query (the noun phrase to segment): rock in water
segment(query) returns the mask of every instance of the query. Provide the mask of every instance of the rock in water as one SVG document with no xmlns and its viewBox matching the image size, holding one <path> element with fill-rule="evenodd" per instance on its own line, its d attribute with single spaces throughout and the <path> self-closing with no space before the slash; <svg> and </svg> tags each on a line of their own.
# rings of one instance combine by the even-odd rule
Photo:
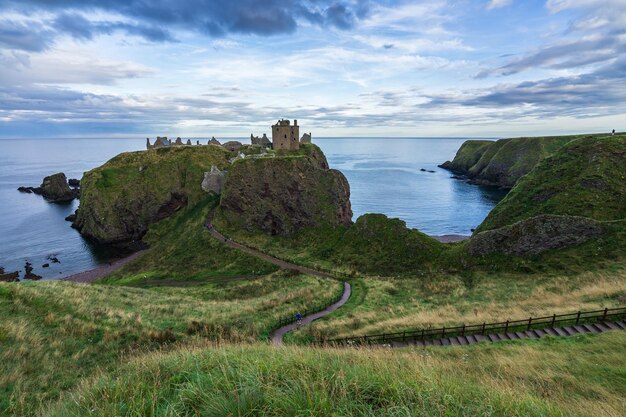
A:
<svg viewBox="0 0 626 417">
<path fill-rule="evenodd" d="M 33 270 L 32 264 L 26 260 L 25 265 L 25 274 L 24 279 L 31 280 L 38 280 L 42 279 L 42 277 L 32 272 Z"/>
<path fill-rule="evenodd" d="M 79 187 L 80 185 L 80 180 L 76 179 L 69 179 L 68 182 L 69 186 L 74 187 Z"/>
<path fill-rule="evenodd" d="M 4 268 L 0 267 L 0 282 L 18 282 L 19 280 L 19 272 L 16 271 L 11 273 L 5 273 Z"/>
<path fill-rule="evenodd" d="M 226 171 L 220 171 L 214 164 L 210 171 L 204 173 L 204 178 L 202 182 L 201 186 L 204 191 L 209 193 L 212 192 L 216 194 L 220 194 L 222 190 L 225 181 L 226 175 Z"/>
<path fill-rule="evenodd" d="M 53 202 L 64 202 L 73 200 L 75 198 L 75 194 L 69 186 L 67 179 L 64 173 L 58 173 L 53 175 L 45 177 L 41 186 L 43 196 L 47 199 Z"/>
<path fill-rule="evenodd" d="M 352 216 L 349 184 L 341 172 L 329 169 L 326 159 L 320 149 L 314 145 L 310 144 L 303 147 L 298 155 L 287 155 L 283 157 L 242 159 L 235 162 L 229 170 L 222 192 L 221 202 L 216 214 L 215 221 L 228 228 L 258 231 L 272 235 L 288 235 L 306 227 L 350 225 Z"/>
<path fill-rule="evenodd" d="M 523 256 L 536 255 L 550 249 L 557 249 L 583 243 L 602 234 L 603 230 L 601 224 L 592 219 L 575 216 L 540 215 L 497 229 L 478 233 L 469 240 L 469 254 L 476 256 L 481 256 L 499 252 L 512 255 Z"/>
</svg>

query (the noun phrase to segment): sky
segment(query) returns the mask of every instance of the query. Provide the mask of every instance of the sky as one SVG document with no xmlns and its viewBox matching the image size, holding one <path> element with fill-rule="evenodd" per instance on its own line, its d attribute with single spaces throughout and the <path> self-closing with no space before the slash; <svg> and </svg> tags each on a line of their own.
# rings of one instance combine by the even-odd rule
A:
<svg viewBox="0 0 626 417">
<path fill-rule="evenodd" d="M 266 134 L 278 118 L 298 119 L 301 130 L 319 136 L 500 137 L 626 130 L 626 0 L 382 0 L 0 0 L 0 138 L 54 137 L 229 137 Z"/>
</svg>

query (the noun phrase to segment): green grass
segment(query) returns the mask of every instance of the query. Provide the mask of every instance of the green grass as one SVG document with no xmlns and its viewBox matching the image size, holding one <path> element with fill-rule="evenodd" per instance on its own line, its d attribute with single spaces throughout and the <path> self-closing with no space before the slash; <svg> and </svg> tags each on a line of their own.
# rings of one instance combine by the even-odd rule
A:
<svg viewBox="0 0 626 417">
<path fill-rule="evenodd" d="M 401 279 L 369 276 L 352 280 L 353 296 L 347 304 L 332 315 L 296 332 L 287 335 L 287 342 L 305 343 L 315 339 L 386 333 L 429 327 L 436 327 L 520 319 L 545 315 L 616 307 L 626 305 L 626 265 L 622 262 L 593 271 L 534 273 L 536 274 L 503 272 L 496 273 L 478 272 L 419 276 Z"/>
<path fill-rule="evenodd" d="M 62 392 L 75 387 L 85 378 L 100 369 L 111 370 L 133 357 L 151 350 L 169 350 L 204 340 L 225 340 L 233 342 L 250 342 L 265 338 L 285 314 L 314 307 L 322 300 L 332 300 L 341 284 L 323 279 L 280 272 L 271 276 L 256 279 L 186 287 L 135 288 L 118 286 L 77 284 L 55 281 L 13 284 L 0 283 L 0 415 L 33 415 L 50 400 L 57 398 Z"/>
<path fill-rule="evenodd" d="M 185 208 L 171 217 L 151 226 L 143 240 L 151 247 L 149 252 L 107 277 L 103 282 L 125 284 L 136 283 L 145 280 L 176 280 L 185 281 L 245 275 L 262 275 L 276 271 L 277 267 L 270 263 L 228 247 L 211 235 L 204 227 L 208 215 L 218 205 L 219 197 L 206 195 L 196 206 Z"/>
<path fill-rule="evenodd" d="M 136 359 L 112 373 L 96 377 L 47 412 L 47 416 L 100 416 L 119 415 L 164 416 L 226 416 L 230 415 L 279 416 L 309 415 L 314 416 L 465 416 L 483 415 L 510 416 L 622 416 L 626 386 L 626 333 L 616 331 L 596 336 L 584 336 L 517 343 L 484 344 L 467 347 L 408 350 L 348 350 L 298 348 L 294 347 L 279 349 L 259 345 L 206 347 L 151 354 Z"/>
<path fill-rule="evenodd" d="M 626 135 L 601 137 L 593 139 L 585 138 L 571 142 L 536 166 L 533 171 L 523 178 L 489 214 L 483 223 L 479 226 L 478 231 L 494 229 L 540 214 L 578 215 L 600 220 L 617 220 L 626 219 L 626 173 L 624 169 L 626 165 Z"/>
</svg>

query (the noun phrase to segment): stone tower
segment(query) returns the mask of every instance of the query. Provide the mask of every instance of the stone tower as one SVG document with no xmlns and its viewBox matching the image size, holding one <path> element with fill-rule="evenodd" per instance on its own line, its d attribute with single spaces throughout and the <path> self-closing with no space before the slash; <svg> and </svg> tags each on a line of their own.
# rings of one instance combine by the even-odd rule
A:
<svg viewBox="0 0 626 417">
<path fill-rule="evenodd" d="M 272 125 L 272 137 L 273 149 L 280 149 L 295 150 L 299 149 L 299 127 L 297 124 L 297 120 L 294 120 L 294 125 L 292 126 L 289 120 L 280 119 L 275 125 Z"/>
</svg>

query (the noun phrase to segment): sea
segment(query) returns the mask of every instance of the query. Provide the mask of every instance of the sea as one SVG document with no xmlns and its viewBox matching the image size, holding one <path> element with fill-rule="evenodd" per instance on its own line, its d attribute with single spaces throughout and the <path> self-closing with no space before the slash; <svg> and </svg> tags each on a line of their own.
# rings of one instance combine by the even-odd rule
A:
<svg viewBox="0 0 626 417">
<path fill-rule="evenodd" d="M 331 167 L 344 173 L 350 183 L 352 208 L 355 220 L 364 213 L 380 213 L 405 221 L 408 227 L 415 228 L 429 235 L 470 234 L 507 192 L 496 188 L 476 186 L 454 178 L 450 172 L 437 167 L 440 163 L 452 159 L 464 140 L 459 138 L 338 138 L 318 138 L 313 140 L 325 153 Z M 46 279 L 56 279 L 94 268 L 120 255 L 108 248 L 94 245 L 84 239 L 64 219 L 77 209 L 79 200 L 63 204 L 48 202 L 38 195 L 17 192 L 19 186 L 39 186 L 45 176 L 63 171 L 68 178 L 81 178 L 84 172 L 97 167 L 121 152 L 145 150 L 145 139 L 85 139 L 0 139 L 0 266 L 8 272 L 19 270 L 23 277 L 25 262 L 31 262 L 35 273 Z M 248 142 L 244 138 L 227 138 Z M 58 258 L 58 263 L 50 262 L 51 258 Z M 206 144 L 206 138 L 199 139 Z"/>
</svg>

